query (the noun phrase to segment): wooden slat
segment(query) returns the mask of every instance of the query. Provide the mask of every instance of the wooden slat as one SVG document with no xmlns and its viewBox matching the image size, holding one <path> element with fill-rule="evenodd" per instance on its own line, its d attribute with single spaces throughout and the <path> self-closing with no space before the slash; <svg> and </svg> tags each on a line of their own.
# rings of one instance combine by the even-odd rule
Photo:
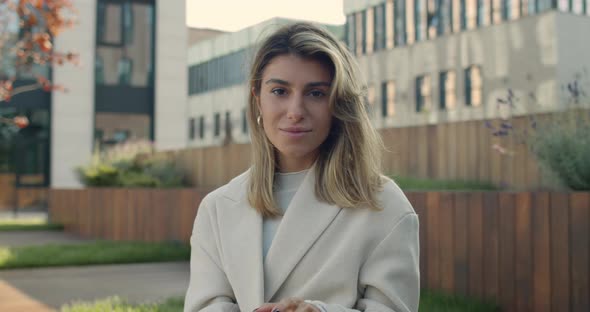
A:
<svg viewBox="0 0 590 312">
<path fill-rule="evenodd" d="M 551 266 L 551 280 L 552 284 L 551 293 L 551 303 L 553 312 L 564 311 L 569 311 L 570 305 L 570 252 L 569 243 L 570 239 L 569 232 L 570 216 L 569 197 L 567 193 L 551 193 L 551 203 L 550 208 L 551 248 L 550 252 L 551 256 L 550 262 Z"/>
<path fill-rule="evenodd" d="M 440 206 L 440 193 L 428 192 L 426 195 L 426 206 L 428 210 L 427 215 L 427 240 L 428 256 L 427 271 L 426 273 L 429 287 L 435 289 L 440 289 L 441 285 L 440 280 L 440 244 L 439 237 Z"/>
<path fill-rule="evenodd" d="M 466 296 L 468 295 L 468 243 L 467 239 L 468 235 L 468 193 L 461 192 L 459 193 L 454 193 L 454 217 L 453 221 L 454 237 L 454 286 L 454 292 L 461 295 Z"/>
<path fill-rule="evenodd" d="M 498 198 L 496 193 L 487 192 L 483 194 L 483 246 L 486 246 L 483 248 L 484 286 L 484 296 L 489 299 L 496 300 L 498 299 L 499 287 L 498 273 L 499 259 L 499 233 Z"/>
<path fill-rule="evenodd" d="M 469 197 L 469 210 L 468 208 L 469 226 L 468 246 L 469 252 L 469 295 L 475 297 L 481 298 L 484 294 L 483 285 L 483 222 L 483 197 L 482 193 L 471 193 Z"/>
<path fill-rule="evenodd" d="M 509 311 L 515 311 L 515 307 L 514 303 L 515 297 L 515 241 L 516 237 L 515 232 L 515 195 L 511 193 L 500 193 L 498 206 L 499 220 L 499 261 L 498 276 L 499 296 L 502 307 Z"/>
<path fill-rule="evenodd" d="M 589 253 L 590 243 L 590 193 L 573 193 L 570 195 L 571 229 L 571 236 L 570 236 L 572 252 L 571 265 L 572 281 L 571 279 L 572 309 L 573 312 L 590 311 L 589 297 L 590 281 L 589 261 L 590 257 Z"/>
<path fill-rule="evenodd" d="M 448 293 L 452 293 L 454 290 L 454 237 L 453 232 L 454 226 L 453 222 L 454 216 L 454 207 L 453 194 L 446 192 L 440 194 L 439 221 L 440 227 L 439 225 L 438 233 L 440 240 L 439 250 L 440 264 L 440 284 L 441 289 Z"/>
<path fill-rule="evenodd" d="M 549 198 L 549 194 L 545 192 L 535 194 L 533 198 L 533 221 L 532 219 L 534 261 L 533 270 L 533 311 L 538 312 L 547 312 L 551 311 L 551 270 L 550 261 L 551 257 L 550 250 Z"/>
<path fill-rule="evenodd" d="M 531 197 L 530 193 L 519 193 L 516 198 L 516 265 L 515 269 L 516 281 L 516 311 L 532 311 L 532 268 L 533 262 L 532 255 L 531 232 Z"/>
</svg>

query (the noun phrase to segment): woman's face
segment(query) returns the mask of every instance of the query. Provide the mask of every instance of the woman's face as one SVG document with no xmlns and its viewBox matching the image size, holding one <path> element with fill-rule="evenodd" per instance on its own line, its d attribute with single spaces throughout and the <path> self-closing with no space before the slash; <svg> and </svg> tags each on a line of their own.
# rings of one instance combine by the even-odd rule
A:
<svg viewBox="0 0 590 312">
<path fill-rule="evenodd" d="M 329 67 L 315 60 L 302 58 L 291 54 L 276 56 L 265 68 L 262 75 L 261 88 L 257 100 L 261 114 L 261 123 L 268 138 L 276 149 L 281 172 L 290 172 L 303 170 L 309 168 L 315 160 L 318 154 L 320 145 L 324 142 L 330 132 L 332 116 L 329 103 L 329 95 L 332 78 Z"/>
</svg>

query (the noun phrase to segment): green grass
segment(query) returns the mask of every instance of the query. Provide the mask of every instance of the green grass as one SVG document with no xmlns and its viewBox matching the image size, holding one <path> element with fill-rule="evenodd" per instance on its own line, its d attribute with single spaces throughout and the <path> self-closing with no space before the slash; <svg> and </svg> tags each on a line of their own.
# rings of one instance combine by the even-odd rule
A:
<svg viewBox="0 0 590 312">
<path fill-rule="evenodd" d="M 13 247 L 0 247 L 0 269 L 64 266 L 135 263 L 174 261 L 188 261 L 190 257 L 190 246 L 173 242 L 163 243 L 129 242 L 98 241 L 89 243 L 77 244 L 33 246 Z"/>
<path fill-rule="evenodd" d="M 413 191 L 411 190 L 422 191 L 484 191 L 497 190 L 497 187 L 490 183 L 474 181 L 448 180 L 442 180 L 422 179 L 407 177 L 392 176 L 392 179 L 404 190 Z"/>
<path fill-rule="evenodd" d="M 422 290 L 420 303 L 419 312 L 496 312 L 501 310 L 497 305 L 493 303 L 455 295 L 448 295 L 433 291 L 427 290 Z"/>
<path fill-rule="evenodd" d="M 63 225 L 49 223 L 43 219 L 38 219 L 4 219 L 0 220 L 0 232 L 5 231 L 36 231 L 45 230 L 56 231 L 63 230 Z"/>
<path fill-rule="evenodd" d="M 121 312 L 181 312 L 183 307 L 183 298 L 172 298 L 160 303 L 133 305 L 117 297 L 111 297 L 109 298 L 92 302 L 81 302 L 75 303 L 61 307 L 60 312 L 100 312 L 104 311 Z"/>
<path fill-rule="evenodd" d="M 127 312 L 181 312 L 183 308 L 183 298 L 172 298 L 162 303 L 138 305 L 131 304 L 117 297 L 112 297 L 105 299 L 92 302 L 80 302 L 61 307 L 61 312 L 95 312 L 104 311 Z M 480 301 L 468 298 L 457 296 L 450 296 L 430 291 L 422 290 L 421 295 L 420 307 L 419 312 L 496 312 L 501 310 L 494 304 Z"/>
</svg>

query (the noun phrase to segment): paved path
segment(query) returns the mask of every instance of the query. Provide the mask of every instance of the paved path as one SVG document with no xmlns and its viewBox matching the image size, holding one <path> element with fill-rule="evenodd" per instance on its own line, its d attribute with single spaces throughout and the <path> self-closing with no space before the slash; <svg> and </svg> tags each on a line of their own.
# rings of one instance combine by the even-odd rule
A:
<svg viewBox="0 0 590 312">
<path fill-rule="evenodd" d="M 160 263 L 74 267 L 33 269 L 23 269 L 4 271 L 0 271 L 0 286 L 4 283 L 19 291 L 21 296 L 28 297 L 49 307 L 56 308 L 73 301 L 90 301 L 116 295 L 135 303 L 146 302 L 152 302 L 173 297 L 183 297 L 188 286 L 189 262 L 169 262 L 167 263 Z M 5 311 L 3 304 L 10 304 L 11 298 L 7 301 L 0 297 L 0 311 Z M 0 288 L 0 294 L 4 290 Z"/>
<path fill-rule="evenodd" d="M 26 269 L 0 270 L 0 312 L 7 312 L 18 311 L 43 312 L 54 311 L 63 305 L 76 301 L 91 301 L 116 295 L 133 303 L 153 302 L 172 297 L 183 297 L 187 289 L 189 276 L 189 262 L 168 262 L 162 263 L 111 265 Z M 88 241 L 73 235 L 57 231 L 0 232 L 0 246 L 19 246 L 53 244 L 73 244 L 82 243 Z M 4 214 L 0 218 L 10 218 L 11 216 Z"/>
</svg>

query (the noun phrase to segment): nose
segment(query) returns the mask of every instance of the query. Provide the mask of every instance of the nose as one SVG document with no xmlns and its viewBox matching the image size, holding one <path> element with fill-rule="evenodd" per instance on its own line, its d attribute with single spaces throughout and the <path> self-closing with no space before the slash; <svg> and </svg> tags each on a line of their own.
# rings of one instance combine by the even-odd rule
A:
<svg viewBox="0 0 590 312">
<path fill-rule="evenodd" d="M 304 105 L 304 99 L 302 95 L 292 95 L 291 101 L 289 101 L 287 111 L 287 118 L 292 121 L 297 122 L 303 119 L 304 117 L 305 110 Z"/>
</svg>

